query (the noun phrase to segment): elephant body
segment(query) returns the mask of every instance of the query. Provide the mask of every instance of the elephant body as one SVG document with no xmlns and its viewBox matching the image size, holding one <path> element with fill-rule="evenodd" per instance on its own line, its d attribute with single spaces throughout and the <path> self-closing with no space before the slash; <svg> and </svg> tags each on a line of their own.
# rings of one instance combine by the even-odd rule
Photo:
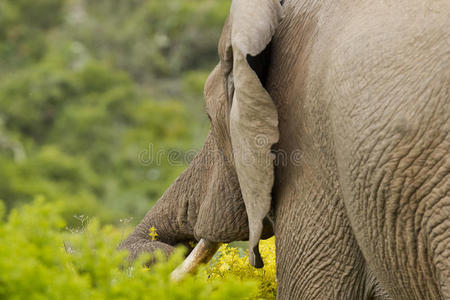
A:
<svg viewBox="0 0 450 300">
<path fill-rule="evenodd" d="M 122 245 L 134 255 L 159 248 L 169 253 L 174 245 L 202 238 L 218 242 L 250 239 L 251 264 L 259 266 L 257 240 L 276 234 L 278 297 L 282 299 L 450 299 L 450 36 L 450 3 L 443 1 L 329 1 L 283 0 L 283 16 L 281 20 L 277 0 L 258 0 L 261 10 L 249 8 L 245 5 L 257 0 L 234 0 L 219 45 L 220 62 L 205 84 L 206 109 L 211 121 L 211 130 L 204 146 L 185 173 L 172 185 Z M 246 166 L 241 160 L 240 155 L 256 157 L 258 153 L 246 139 L 263 136 L 272 153 L 262 164 L 253 160 Z M 150 241 L 147 232 L 152 225 L 158 229 L 158 241 Z M 242 56 L 256 74 L 263 88 L 258 85 Z M 266 121 L 276 109 L 275 123 Z M 274 105 L 264 102 L 268 94 Z M 265 17 L 273 20 L 264 25 Z"/>
<path fill-rule="evenodd" d="M 279 295 L 284 299 L 363 299 L 366 293 L 380 293 L 379 282 L 393 299 L 450 299 L 450 163 L 449 158 L 450 140 L 450 75 L 449 52 L 450 33 L 449 10 L 442 12 L 443 7 L 434 6 L 438 11 L 424 10 L 422 1 L 348 2 L 323 8 L 321 1 L 285 1 L 286 15 L 275 34 L 272 44 L 272 60 L 266 87 L 278 106 L 281 133 L 278 147 L 289 154 L 300 148 L 300 163 L 276 166 L 274 198 L 276 205 L 277 266 L 279 281 Z"/>
</svg>

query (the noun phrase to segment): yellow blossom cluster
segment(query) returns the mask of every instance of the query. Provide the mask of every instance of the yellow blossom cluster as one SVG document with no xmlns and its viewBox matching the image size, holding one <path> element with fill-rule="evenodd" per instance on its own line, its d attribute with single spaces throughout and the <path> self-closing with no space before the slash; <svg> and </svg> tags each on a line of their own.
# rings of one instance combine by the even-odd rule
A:
<svg viewBox="0 0 450 300">
<path fill-rule="evenodd" d="M 260 250 L 264 263 L 264 267 L 260 269 L 253 268 L 248 262 L 248 251 L 243 251 L 237 248 L 225 244 L 221 246 L 216 256 L 206 270 L 208 277 L 212 279 L 225 279 L 236 278 L 242 281 L 256 281 L 259 286 L 259 290 L 258 295 L 254 295 L 256 299 L 275 299 L 277 286 L 276 275 L 275 242 L 275 238 L 271 238 L 260 243 Z"/>
</svg>

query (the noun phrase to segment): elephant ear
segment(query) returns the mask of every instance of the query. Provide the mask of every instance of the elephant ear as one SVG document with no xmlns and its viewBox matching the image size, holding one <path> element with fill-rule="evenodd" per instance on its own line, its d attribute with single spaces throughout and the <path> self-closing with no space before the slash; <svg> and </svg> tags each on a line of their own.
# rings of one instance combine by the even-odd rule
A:
<svg viewBox="0 0 450 300">
<path fill-rule="evenodd" d="M 249 263 L 255 267 L 262 267 L 263 263 L 258 248 L 263 228 L 263 220 L 270 210 L 271 202 L 271 193 L 274 181 L 274 156 L 271 152 L 271 148 L 278 140 L 279 136 L 277 111 L 274 103 L 260 80 L 256 71 L 258 67 L 249 62 L 259 61 L 255 58 L 262 53 L 268 46 L 282 17 L 283 12 L 279 0 L 233 0 L 230 13 L 220 43 L 220 49 L 221 63 L 226 73 L 225 85 L 228 99 L 231 104 L 229 124 L 235 166 L 248 217 L 250 234 Z"/>
</svg>

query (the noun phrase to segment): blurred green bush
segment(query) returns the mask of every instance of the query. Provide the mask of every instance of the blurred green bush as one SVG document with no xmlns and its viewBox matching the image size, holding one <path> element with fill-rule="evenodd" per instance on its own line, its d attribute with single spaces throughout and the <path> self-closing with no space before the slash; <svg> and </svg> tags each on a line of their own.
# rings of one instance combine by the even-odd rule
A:
<svg viewBox="0 0 450 300">
<path fill-rule="evenodd" d="M 40 198 L 33 203 L 12 211 L 7 221 L 0 220 L 0 273 L 0 299 L 44 299 L 48 300 L 71 299 L 109 299 L 248 299 L 256 294 L 256 283 L 250 281 L 244 282 L 235 278 L 229 278 L 224 280 L 210 279 L 202 272 L 195 276 L 190 276 L 178 284 L 169 280 L 170 273 L 183 259 L 184 250 L 180 249 L 167 261 L 159 254 L 159 262 L 148 270 L 142 267 L 145 256 L 131 267 L 124 267 L 124 259 L 127 254 L 116 251 L 116 246 L 123 233 L 111 226 L 101 227 L 95 220 L 81 219 L 82 227 L 65 230 L 65 222 L 61 217 L 60 212 L 64 204 L 60 202 L 49 203 Z"/>
<path fill-rule="evenodd" d="M 140 219 L 162 193 L 186 166 L 194 151 L 200 148 L 208 128 L 203 110 L 202 87 L 209 71 L 217 61 L 217 42 L 231 1 L 195 0 L 158 1 L 154 0 L 41 0 L 2 0 L 0 7 L 0 199 L 4 199 L 7 211 L 31 200 L 36 195 L 44 195 L 51 201 L 64 198 L 63 214 L 67 222 L 73 222 L 72 214 L 94 215 L 102 222 L 117 222 L 126 217 Z"/>
<path fill-rule="evenodd" d="M 153 146 L 153 153 L 148 153 L 149 159 L 160 151 L 166 155 L 172 148 L 182 152 L 193 146 L 186 110 L 181 101 L 157 101 L 138 96 L 137 87 L 126 74 L 94 61 L 88 62 L 82 67 L 73 70 L 68 63 L 62 65 L 44 62 L 17 72 L 0 83 L 0 117 L 3 123 L 3 140 L 7 141 L 0 151 L 0 160 L 3 166 L 0 171 L 0 197 L 5 199 L 8 209 L 41 193 L 51 199 L 65 199 L 72 203 L 66 207 L 73 212 L 95 215 L 108 222 L 118 220 L 123 213 L 134 216 L 136 211 L 144 213 L 184 167 L 186 163 L 181 163 L 178 167 L 170 165 L 166 158 L 147 164 L 139 155 Z M 9 144 L 18 146 L 22 151 L 18 153 Z M 157 173 L 150 171 L 156 167 Z M 77 207 L 77 201 L 83 208 Z"/>
<path fill-rule="evenodd" d="M 194 69 L 210 69 L 217 62 L 217 42 L 231 1 L 199 0 L 175 0 L 167 1 L 145 0 L 81 0 L 73 3 L 68 24 L 68 31 L 72 38 L 88 48 L 95 57 L 109 62 L 130 73 L 136 81 L 141 82 L 163 77 L 180 77 L 180 73 Z"/>
<path fill-rule="evenodd" d="M 38 1 L 22 0 L 2 0 L 0 3 L 0 59 L 0 68 L 2 72 L 11 71 L 18 67 L 23 67 L 25 64 L 34 62 L 40 59 L 46 53 L 47 49 L 46 34 L 54 27 L 62 24 L 64 18 L 63 9 L 65 2 L 64 0 L 42 0 Z"/>
</svg>

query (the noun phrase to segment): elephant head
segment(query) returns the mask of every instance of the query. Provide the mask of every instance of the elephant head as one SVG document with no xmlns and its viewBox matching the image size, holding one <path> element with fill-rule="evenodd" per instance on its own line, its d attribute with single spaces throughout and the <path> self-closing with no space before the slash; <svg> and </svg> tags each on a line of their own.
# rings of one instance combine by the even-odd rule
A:
<svg viewBox="0 0 450 300">
<path fill-rule="evenodd" d="M 142 252 L 151 252 L 158 248 L 169 254 L 176 244 L 185 244 L 202 239 L 206 241 L 199 246 L 207 252 L 216 247 L 216 243 L 248 239 L 250 243 L 249 260 L 254 267 L 263 267 L 258 248 L 259 239 L 269 237 L 273 234 L 270 221 L 266 218 L 271 206 L 271 193 L 274 180 L 274 156 L 271 152 L 271 147 L 278 141 L 278 117 L 275 105 L 264 87 L 265 73 L 268 62 L 270 42 L 282 17 L 282 7 L 279 0 L 234 0 L 219 42 L 219 51 L 220 61 L 208 78 L 205 85 L 206 110 L 211 124 L 211 128 L 202 150 L 196 156 L 189 167 L 164 194 L 127 239 L 119 247 L 130 250 L 132 259 Z M 158 237 L 153 241 L 147 233 L 151 227 L 156 227 Z"/>
</svg>

